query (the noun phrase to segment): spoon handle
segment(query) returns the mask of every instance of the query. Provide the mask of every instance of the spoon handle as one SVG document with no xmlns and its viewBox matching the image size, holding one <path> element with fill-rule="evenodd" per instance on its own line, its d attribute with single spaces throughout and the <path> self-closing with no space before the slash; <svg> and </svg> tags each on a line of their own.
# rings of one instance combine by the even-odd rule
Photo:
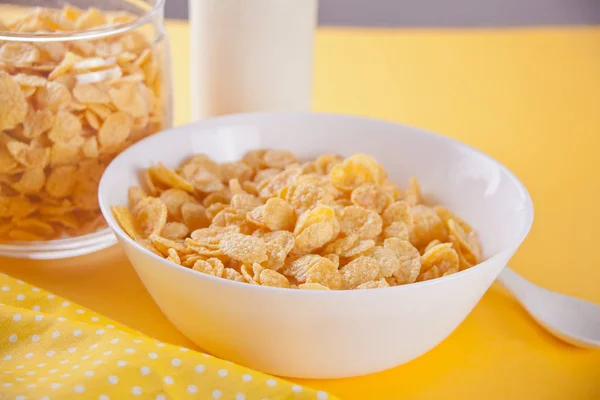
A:
<svg viewBox="0 0 600 400">
<path fill-rule="evenodd" d="M 522 299 L 526 294 L 529 291 L 537 289 L 538 287 L 521 276 L 508 267 L 505 267 L 500 274 L 496 280 L 503 285 L 507 289 L 516 297 Z"/>
</svg>

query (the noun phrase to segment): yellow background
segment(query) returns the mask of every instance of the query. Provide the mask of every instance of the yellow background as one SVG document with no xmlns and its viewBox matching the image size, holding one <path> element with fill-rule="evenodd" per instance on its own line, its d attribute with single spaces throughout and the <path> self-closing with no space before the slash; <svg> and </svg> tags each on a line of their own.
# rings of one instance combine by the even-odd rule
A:
<svg viewBox="0 0 600 400">
<path fill-rule="evenodd" d="M 510 265 L 527 278 L 548 288 L 600 303 L 600 262 L 598 256 L 600 210 L 600 28 L 545 28 L 539 29 L 469 30 L 372 30 L 320 29 L 316 41 L 314 109 L 379 117 L 425 128 L 459 139 L 488 153 L 513 170 L 530 190 L 537 214 L 532 232 Z M 351 379 L 302 382 L 348 399 L 383 398 L 422 399 L 462 398 L 517 399 L 600 399 L 600 353 L 572 348 L 552 338 L 534 323 L 507 294 L 495 285 L 461 326 L 440 346 L 413 362 L 382 373 Z M 179 345 L 194 346 L 172 327 L 150 298 L 120 249 L 115 247 L 99 253 L 67 260 L 39 261 L 0 259 L 0 270 L 54 292 L 152 336 Z M 169 27 L 173 47 L 176 125 L 189 121 L 189 83 L 188 26 L 182 22 L 170 22 Z"/>
</svg>

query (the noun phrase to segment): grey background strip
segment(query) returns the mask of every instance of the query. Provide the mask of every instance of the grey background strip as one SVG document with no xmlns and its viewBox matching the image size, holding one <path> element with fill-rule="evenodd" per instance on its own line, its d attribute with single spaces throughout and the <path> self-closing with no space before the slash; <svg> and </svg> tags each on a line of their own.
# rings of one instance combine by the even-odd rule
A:
<svg viewBox="0 0 600 400">
<path fill-rule="evenodd" d="M 351 26 L 398 27 L 469 27 L 568 25 L 593 25 L 600 24 L 600 0 L 320 0 L 319 13 L 319 21 L 320 25 Z M 167 18 L 187 18 L 188 0 L 166 0 Z M 279 0 L 283 1 L 303 1 L 301 0 Z"/>
</svg>

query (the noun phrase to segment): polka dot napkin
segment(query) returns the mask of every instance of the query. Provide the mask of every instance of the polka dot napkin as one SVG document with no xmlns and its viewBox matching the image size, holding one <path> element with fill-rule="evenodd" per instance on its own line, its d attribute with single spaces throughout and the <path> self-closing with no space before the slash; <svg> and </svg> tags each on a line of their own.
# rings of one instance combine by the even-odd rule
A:
<svg viewBox="0 0 600 400">
<path fill-rule="evenodd" d="M 257 372 L 211 356 L 157 341 L 71 302 L 0 273 L 0 399 L 24 400 L 29 399 L 95 399 L 99 400 L 120 399 L 231 399 L 235 400 L 266 399 L 333 399 L 333 396 Z"/>
</svg>

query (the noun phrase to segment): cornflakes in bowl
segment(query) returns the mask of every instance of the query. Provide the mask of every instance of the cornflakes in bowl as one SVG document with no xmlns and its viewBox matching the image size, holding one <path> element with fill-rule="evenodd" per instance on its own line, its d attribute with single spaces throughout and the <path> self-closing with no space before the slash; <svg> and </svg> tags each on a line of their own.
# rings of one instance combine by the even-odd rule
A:
<svg viewBox="0 0 600 400">
<path fill-rule="evenodd" d="M 452 139 L 390 122 L 340 115 L 301 113 L 266 113 L 226 116 L 176 128 L 144 139 L 115 158 L 101 179 L 99 197 L 101 210 L 143 283 L 169 320 L 185 335 L 210 353 L 275 375 L 309 378 L 337 378 L 368 374 L 403 364 L 430 350 L 447 337 L 471 311 L 524 240 L 533 220 L 532 204 L 525 188 L 507 169 L 489 157 Z"/>
</svg>

